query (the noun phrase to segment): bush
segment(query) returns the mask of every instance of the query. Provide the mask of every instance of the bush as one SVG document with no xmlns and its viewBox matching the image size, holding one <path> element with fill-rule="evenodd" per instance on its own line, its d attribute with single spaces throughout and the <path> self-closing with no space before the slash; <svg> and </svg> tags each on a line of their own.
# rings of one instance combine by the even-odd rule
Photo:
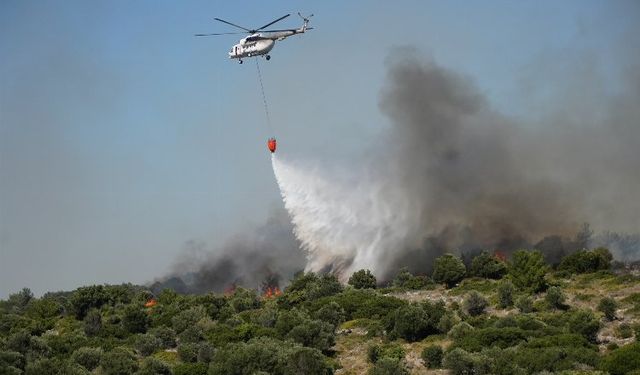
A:
<svg viewBox="0 0 640 375">
<path fill-rule="evenodd" d="M 545 262 L 542 254 L 538 251 L 517 250 L 513 255 L 512 260 L 508 273 L 510 278 L 516 287 L 534 292 L 538 292 L 544 290 L 546 287 L 545 275 L 548 269 L 548 266 Z"/>
<path fill-rule="evenodd" d="M 516 301 L 516 307 L 523 313 L 529 313 L 533 311 L 534 309 L 533 305 L 533 301 L 531 297 L 527 295 L 524 295 L 519 297 Z"/>
<path fill-rule="evenodd" d="M 176 333 L 180 333 L 186 329 L 195 325 L 199 321 L 204 318 L 205 318 L 206 314 L 205 310 L 200 306 L 181 311 L 171 319 L 172 325 Z"/>
<path fill-rule="evenodd" d="M 439 283 L 444 283 L 450 288 L 463 279 L 466 272 L 466 268 L 460 258 L 450 254 L 446 254 L 436 259 L 434 265 L 433 280 Z"/>
<path fill-rule="evenodd" d="M 473 331 L 474 329 L 471 325 L 465 322 L 460 322 L 451 328 L 451 329 L 448 333 L 448 334 L 451 338 L 456 339 L 456 340 L 461 338 Z"/>
<path fill-rule="evenodd" d="M 138 369 L 138 365 L 134 355 L 125 349 L 117 348 L 109 352 L 108 352 L 103 355 L 100 363 L 102 371 L 105 375 L 128 375 L 133 373 Z"/>
<path fill-rule="evenodd" d="M 403 361 L 392 358 L 385 357 L 377 361 L 373 367 L 369 370 L 368 375 L 408 375 L 409 373 L 406 368 Z"/>
<path fill-rule="evenodd" d="M 347 283 L 357 289 L 375 289 L 377 281 L 375 277 L 370 270 L 361 269 L 352 274 Z"/>
<path fill-rule="evenodd" d="M 611 321 L 615 320 L 616 316 L 617 303 L 614 298 L 608 297 L 603 297 L 600 301 L 597 307 L 598 311 L 602 312 L 607 320 Z"/>
<path fill-rule="evenodd" d="M 334 326 L 334 329 L 338 327 L 341 323 L 345 321 L 345 313 L 343 308 L 336 302 L 332 301 L 321 308 L 315 313 L 315 317 L 320 320 L 328 323 Z"/>
<path fill-rule="evenodd" d="M 488 360 L 487 358 L 479 354 L 471 353 L 459 348 L 455 348 L 446 354 L 443 359 L 443 367 L 451 370 L 453 375 L 471 375 L 469 374 L 479 375 L 488 374 L 490 370 Z"/>
<path fill-rule="evenodd" d="M 323 351 L 328 351 L 335 343 L 335 339 L 334 326 L 328 323 L 317 320 L 305 320 L 304 322 L 292 328 L 286 336 L 288 338 L 305 346 L 311 347 Z"/>
<path fill-rule="evenodd" d="M 367 357 L 368 361 L 372 363 L 376 363 L 381 356 L 382 354 L 382 349 L 379 345 L 375 344 L 369 345 L 369 346 L 367 350 Z"/>
<path fill-rule="evenodd" d="M 173 366 L 173 375 L 207 375 L 208 369 L 208 365 L 204 363 L 181 363 Z"/>
<path fill-rule="evenodd" d="M 154 335 L 148 334 L 140 334 L 136 336 L 134 346 L 140 355 L 144 357 L 148 356 L 152 354 L 159 349 L 162 345 L 162 341 Z"/>
<path fill-rule="evenodd" d="M 403 306 L 397 309 L 389 319 L 387 330 L 409 341 L 416 341 L 421 339 L 430 334 L 438 333 L 438 324 L 445 312 L 445 308 L 443 303 L 433 303 L 425 302 L 421 304 L 412 304 Z"/>
<path fill-rule="evenodd" d="M 146 312 L 141 308 L 134 305 L 130 305 L 125 308 L 125 310 L 122 321 L 123 326 L 128 332 L 133 333 L 145 333 L 149 324 L 149 318 Z"/>
<path fill-rule="evenodd" d="M 480 294 L 475 291 L 471 291 L 465 299 L 463 303 L 465 309 L 469 315 L 474 316 L 483 314 L 488 304 L 487 300 Z"/>
<path fill-rule="evenodd" d="M 304 347 L 293 350 L 287 357 L 285 372 L 285 374 L 298 374 L 321 375 L 333 374 L 333 369 L 329 366 L 327 364 L 323 355 L 317 350 L 311 348 Z"/>
<path fill-rule="evenodd" d="M 601 362 L 601 369 L 608 372 L 612 375 L 619 375 L 628 374 L 635 370 L 640 369 L 640 343 L 633 343 L 619 348 L 605 355 Z"/>
<path fill-rule="evenodd" d="M 583 336 L 588 340 L 592 342 L 596 342 L 597 334 L 600 328 L 600 324 L 598 320 L 590 310 L 579 310 L 573 314 L 569 320 L 568 324 L 568 328 L 571 333 L 575 333 L 579 334 Z"/>
<path fill-rule="evenodd" d="M 485 251 L 484 251 L 477 256 L 473 258 L 470 271 L 471 275 L 489 279 L 501 279 L 507 272 L 507 267 L 505 263 L 499 259 Z"/>
<path fill-rule="evenodd" d="M 394 279 L 392 285 L 396 287 L 415 290 L 424 288 L 431 283 L 428 277 L 424 276 L 415 276 L 409 272 L 407 268 L 402 268 Z"/>
<path fill-rule="evenodd" d="M 443 355 L 443 351 L 441 347 L 437 345 L 432 345 L 424 348 L 421 354 L 421 357 L 425 363 L 425 367 L 430 368 L 440 368 L 442 364 Z"/>
<path fill-rule="evenodd" d="M 203 334 L 202 330 L 199 326 L 195 325 L 189 327 L 181 332 L 178 336 L 181 343 L 192 342 L 200 342 L 203 338 Z M 242 320 L 240 324 L 244 323 Z"/>
<path fill-rule="evenodd" d="M 14 351 L 0 351 L 0 369 L 12 367 L 17 369 L 21 372 L 22 371 L 18 369 L 23 369 L 26 363 L 24 355 Z"/>
<path fill-rule="evenodd" d="M 42 358 L 44 359 L 38 359 L 32 362 L 27 363 L 25 370 L 25 375 L 67 375 L 64 364 L 59 359 Z"/>
<path fill-rule="evenodd" d="M 510 280 L 503 280 L 499 285 L 497 290 L 498 298 L 498 306 L 503 309 L 511 307 L 514 303 L 513 296 L 515 292 L 515 288 L 513 284 Z"/>
<path fill-rule="evenodd" d="M 170 367 L 165 363 L 155 358 L 149 357 L 150 358 L 145 358 L 141 365 L 141 367 L 139 371 L 134 374 L 138 375 L 172 375 L 173 373 Z"/>
<path fill-rule="evenodd" d="M 102 328 L 102 317 L 99 311 L 94 309 L 88 312 L 84 319 L 84 331 L 87 336 L 94 336 L 98 334 Z"/>
<path fill-rule="evenodd" d="M 199 345 L 196 343 L 180 343 L 177 348 L 178 358 L 183 362 L 191 363 L 196 362 L 198 357 Z"/>
<path fill-rule="evenodd" d="M 580 250 L 563 258 L 558 267 L 559 270 L 574 273 L 589 273 L 601 270 L 608 270 L 611 266 L 612 256 L 608 249 L 604 248 L 598 248 L 591 251 L 584 250 Z"/>
<path fill-rule="evenodd" d="M 91 286 L 78 288 L 72 295 L 70 299 L 70 303 L 73 311 L 78 319 L 83 319 L 89 310 L 93 308 L 99 308 L 109 301 L 109 296 L 103 285 Z"/>
<path fill-rule="evenodd" d="M 175 331 L 171 328 L 164 326 L 159 326 L 150 330 L 149 333 L 153 335 L 159 339 L 161 344 L 161 348 L 166 349 L 172 348 L 176 346 L 176 341 L 175 339 L 176 335 Z"/>
<path fill-rule="evenodd" d="M 198 362 L 207 363 L 211 362 L 215 353 L 215 350 L 212 345 L 207 342 L 202 342 L 201 344 L 200 342 L 198 349 L 197 360 Z"/>
<path fill-rule="evenodd" d="M 82 347 L 73 352 L 70 360 L 80 365 L 89 371 L 93 371 L 99 365 L 103 355 L 103 350 L 100 348 Z"/>
<path fill-rule="evenodd" d="M 545 300 L 548 306 L 554 309 L 561 309 L 565 308 L 566 297 L 561 288 L 555 286 L 550 288 L 549 288 L 545 297 Z"/>
<path fill-rule="evenodd" d="M 439 332 L 446 333 L 450 331 L 456 324 L 460 323 L 460 319 L 458 315 L 457 315 L 455 311 L 447 310 L 442 316 L 439 321 L 437 325 L 437 329 Z"/>
<path fill-rule="evenodd" d="M 616 329 L 616 336 L 620 338 L 625 339 L 632 337 L 634 333 L 632 328 L 630 324 L 625 323 L 621 323 Z"/>
</svg>

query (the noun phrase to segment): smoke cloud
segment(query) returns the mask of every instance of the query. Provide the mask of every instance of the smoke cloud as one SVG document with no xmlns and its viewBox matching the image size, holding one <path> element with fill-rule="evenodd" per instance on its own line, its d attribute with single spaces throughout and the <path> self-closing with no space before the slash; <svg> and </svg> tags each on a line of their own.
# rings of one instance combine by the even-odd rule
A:
<svg viewBox="0 0 640 375">
<path fill-rule="evenodd" d="M 411 49 L 402 49 L 389 58 L 387 80 L 380 96 L 380 109 L 388 117 L 390 126 L 375 145 L 368 161 L 330 170 L 317 167 L 308 162 L 273 157 L 273 168 L 296 235 L 308 257 L 306 269 L 312 271 L 336 271 L 345 278 L 356 269 L 370 268 L 383 277 L 405 265 L 417 272 L 427 272 L 434 257 L 446 251 L 509 250 L 525 247 L 550 235 L 572 236 L 583 222 L 592 222 L 600 229 L 637 230 L 640 223 L 640 176 L 634 166 L 640 158 L 640 127 L 636 126 L 640 114 L 637 107 L 640 80 L 634 75 L 622 94 L 614 97 L 601 93 L 599 105 L 573 118 L 552 112 L 541 125 L 519 122 L 495 111 L 470 79 L 420 57 Z M 574 121 L 583 118 L 597 118 L 602 121 L 590 125 Z"/>
<path fill-rule="evenodd" d="M 328 166 L 275 153 L 271 161 L 286 211 L 275 214 L 263 227 L 237 237 L 210 252 L 201 244 L 191 243 L 191 255 L 183 256 L 174 274 L 183 276 L 188 291 L 221 290 L 234 283 L 255 288 L 266 279 L 286 280 L 299 270 L 337 273 L 344 281 L 355 270 L 369 268 L 381 279 L 388 279 L 402 266 L 416 273 L 430 273 L 434 257 L 446 252 L 470 254 L 483 249 L 507 252 L 520 248 L 539 247 L 551 262 L 586 243 L 573 238 L 586 221 L 601 233 L 584 239 L 592 246 L 609 246 L 619 260 L 640 259 L 640 243 L 637 232 L 640 227 L 640 174 L 636 171 L 640 154 L 640 77 L 633 68 L 620 80 L 624 83 L 614 95 L 600 86 L 594 71 L 576 65 L 560 81 L 541 78 L 541 82 L 553 81 L 557 92 L 546 111 L 529 118 L 512 118 L 496 111 L 472 80 L 406 48 L 393 52 L 387 62 L 387 77 L 380 94 L 379 109 L 388 119 L 388 126 L 361 159 Z M 537 90 L 530 82 L 528 90 Z"/>
</svg>

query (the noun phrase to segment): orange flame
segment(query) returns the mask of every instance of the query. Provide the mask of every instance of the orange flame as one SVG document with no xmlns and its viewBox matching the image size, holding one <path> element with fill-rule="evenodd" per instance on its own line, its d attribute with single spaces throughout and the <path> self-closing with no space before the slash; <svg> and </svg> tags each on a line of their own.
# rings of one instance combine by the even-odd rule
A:
<svg viewBox="0 0 640 375">
<path fill-rule="evenodd" d="M 264 298 L 269 298 L 276 297 L 282 295 L 282 293 L 278 287 L 276 286 L 274 287 L 267 287 L 263 295 Z"/>
<path fill-rule="evenodd" d="M 157 302 L 156 300 L 152 298 L 153 299 L 148 300 L 144 305 L 144 307 L 149 308 L 154 306 L 158 303 Z"/>
<path fill-rule="evenodd" d="M 503 262 L 505 262 L 507 261 L 507 257 L 505 253 L 504 252 L 497 249 L 495 250 L 494 251 L 494 257 L 499 260 Z"/>
</svg>

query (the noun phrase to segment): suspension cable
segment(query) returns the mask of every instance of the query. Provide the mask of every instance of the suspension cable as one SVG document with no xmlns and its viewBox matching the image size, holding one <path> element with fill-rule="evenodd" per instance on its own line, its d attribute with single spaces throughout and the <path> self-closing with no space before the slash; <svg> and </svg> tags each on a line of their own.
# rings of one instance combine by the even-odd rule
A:
<svg viewBox="0 0 640 375">
<path fill-rule="evenodd" d="M 261 90 L 264 107 L 267 120 L 267 124 L 269 132 L 273 134 L 270 118 L 270 114 L 268 108 L 268 106 L 264 89 L 262 78 L 261 71 L 259 66 L 258 57 L 255 58 L 258 76 Z"/>
</svg>

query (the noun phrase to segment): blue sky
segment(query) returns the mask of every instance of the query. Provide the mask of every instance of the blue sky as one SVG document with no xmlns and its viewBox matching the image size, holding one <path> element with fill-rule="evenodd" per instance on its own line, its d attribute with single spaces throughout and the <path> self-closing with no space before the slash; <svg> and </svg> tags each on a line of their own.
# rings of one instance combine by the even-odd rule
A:
<svg viewBox="0 0 640 375">
<path fill-rule="evenodd" d="M 145 282 L 165 273 L 188 240 L 203 240 L 213 248 L 230 236 L 263 222 L 273 208 L 281 205 L 265 142 L 275 132 L 281 153 L 322 161 L 357 155 L 387 122 L 378 109 L 378 93 L 385 76 L 385 59 L 400 46 L 411 46 L 449 68 L 471 77 L 496 109 L 510 116 L 527 117 L 545 100 L 546 90 L 554 90 L 551 81 L 530 96 L 523 95 L 523 88 L 541 72 L 560 75 L 582 56 L 594 56 L 609 88 L 615 91 L 617 71 L 625 68 L 617 51 L 638 19 L 638 7 L 623 1 L 325 1 L 321 2 L 121 1 L 5 1 L 0 2 L 0 298 L 26 285 L 38 293 L 49 290 L 70 289 L 89 283 Z M 268 131 L 253 60 L 241 65 L 227 59 L 227 51 L 237 40 L 236 36 L 194 38 L 193 33 L 233 31 L 230 27 L 212 20 L 216 16 L 247 27 L 256 27 L 289 12 L 293 15 L 276 26 L 299 27 L 295 12 L 314 13 L 312 32 L 277 43 L 270 62 L 260 60 L 274 131 Z"/>
</svg>

